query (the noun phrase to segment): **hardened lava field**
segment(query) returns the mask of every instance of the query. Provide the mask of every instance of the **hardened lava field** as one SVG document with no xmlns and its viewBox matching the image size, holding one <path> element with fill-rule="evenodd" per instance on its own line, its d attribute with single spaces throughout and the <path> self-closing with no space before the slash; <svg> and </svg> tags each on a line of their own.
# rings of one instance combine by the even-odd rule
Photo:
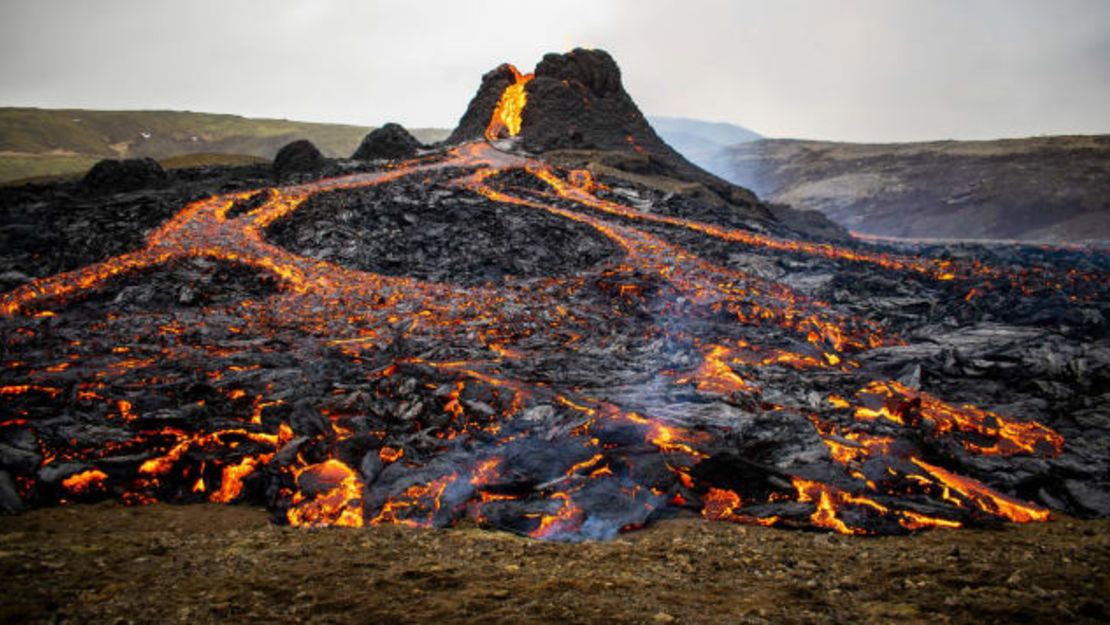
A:
<svg viewBox="0 0 1110 625">
<path fill-rule="evenodd" d="M 91 501 L 255 503 L 288 525 L 448 527 L 465 522 L 533 537 L 561 540 L 604 539 L 686 511 L 716 521 L 869 535 L 1047 520 L 1052 509 L 1080 516 L 1110 515 L 1108 256 L 1098 250 L 979 245 L 885 245 L 807 234 L 739 188 L 695 174 L 699 192 L 663 191 L 652 181 L 662 141 L 633 118 L 629 135 L 612 138 L 648 168 L 628 177 L 527 154 L 540 140 L 564 141 L 541 114 L 603 98 L 590 112 L 636 110 L 617 78 L 582 63 L 546 59 L 529 75 L 504 66 L 487 75 L 452 144 L 425 150 L 414 160 L 352 165 L 275 184 L 246 169 L 191 183 L 194 198 L 168 211 L 173 191 L 138 190 L 88 200 L 82 214 L 59 213 L 30 192 L 12 192 L 7 215 L 28 225 L 47 210 L 58 236 L 9 249 L 0 304 L 4 362 L 0 377 L 0 501 L 7 510 Z M 97 224 L 143 202 L 170 216 L 139 238 L 144 222 L 104 229 Z M 41 190 L 64 205 L 66 187 Z"/>
<path fill-rule="evenodd" d="M 717 520 L 868 534 L 1047 518 L 1050 506 L 1080 514 L 1098 513 L 1097 485 L 1107 466 L 1083 430 L 1101 427 L 1099 404 L 1077 393 L 1067 411 L 1047 401 L 1059 387 L 1037 381 L 1077 373 L 1053 359 L 1062 352 L 1085 357 L 1081 381 L 1094 391 L 1106 380 L 1105 349 L 1083 324 L 1045 328 L 1046 305 L 1068 319 L 1105 309 L 1100 282 L 1067 263 L 1094 263 L 1081 253 L 1046 253 L 1028 270 L 998 269 L 985 260 L 887 254 L 863 246 L 800 242 L 683 219 L 633 206 L 634 189 L 610 188 L 583 171 L 564 171 L 481 144 L 470 144 L 421 161 L 369 173 L 196 201 L 151 234 L 143 248 L 5 293 L 4 462 L 14 493 L 27 505 L 115 498 L 128 502 L 253 501 L 267 505 L 282 522 L 313 525 L 453 525 L 462 519 L 531 536 L 566 539 L 603 538 L 686 508 Z M 400 236 L 391 261 L 444 281 L 369 272 L 379 260 L 360 252 L 359 226 L 370 250 Z M 519 233 L 500 249 L 461 243 L 456 237 L 480 237 L 491 223 Z M 444 236 L 441 250 L 426 232 L 406 242 L 406 214 Z M 1031 319 L 993 317 L 980 300 L 1018 317 L 1031 299 Z M 1010 412 L 965 405 L 977 394 L 987 406 L 1010 405 Z M 853 297 L 852 275 L 876 293 Z M 723 263 L 707 261 L 723 245 L 735 251 Z M 499 260 L 493 272 L 470 256 Z M 299 209 L 315 218 L 296 223 Z"/>
</svg>

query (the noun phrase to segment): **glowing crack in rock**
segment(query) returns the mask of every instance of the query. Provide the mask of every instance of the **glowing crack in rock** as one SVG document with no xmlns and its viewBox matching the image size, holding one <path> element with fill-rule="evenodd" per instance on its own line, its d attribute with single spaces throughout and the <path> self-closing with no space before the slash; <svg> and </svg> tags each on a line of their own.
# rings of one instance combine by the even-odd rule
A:
<svg viewBox="0 0 1110 625">
<path fill-rule="evenodd" d="M 112 379 L 127 379 L 181 355 L 189 329 L 162 320 L 154 330 L 166 347 L 143 360 L 125 347 L 82 378 L 75 401 L 104 404 L 108 420 L 130 427 L 131 438 L 111 442 L 101 449 L 46 449 L 42 465 L 76 460 L 91 463 L 115 449 L 141 451 L 146 458 L 131 472 L 85 468 L 66 477 L 59 493 L 67 498 L 110 496 L 132 503 L 168 500 L 239 501 L 255 477 L 273 473 L 285 484 L 275 495 L 289 524 L 351 526 L 393 523 L 424 527 L 450 525 L 466 517 L 535 537 L 561 539 L 603 538 L 647 523 L 667 509 L 691 508 L 711 520 L 865 533 L 958 527 L 975 518 L 1028 522 L 1048 519 L 1048 511 L 945 468 L 898 437 L 901 431 L 938 441 L 953 440 L 970 456 L 1055 456 L 1066 444 L 1060 434 L 1036 422 L 1021 422 L 971 406 L 954 406 L 890 380 L 873 380 L 852 399 L 829 397 L 830 414 L 844 413 L 837 425 L 817 416 L 806 406 L 778 406 L 762 399 L 761 370 L 778 367 L 835 374 L 852 371 L 851 355 L 900 341 L 876 322 L 846 315 L 774 281 L 717 265 L 650 231 L 647 225 L 673 227 L 744 248 L 819 257 L 834 262 L 868 265 L 946 283 L 968 284 L 968 294 L 992 280 L 1019 286 L 1041 279 L 967 262 L 889 255 L 823 243 L 797 241 L 640 210 L 596 195 L 603 188 L 584 170 L 564 172 L 536 159 L 502 152 L 481 141 L 387 169 L 255 191 L 229 193 L 190 203 L 148 237 L 145 247 L 74 271 L 43 278 L 0 296 L 0 313 L 12 320 L 61 311 L 114 280 L 198 257 L 250 268 L 275 279 L 280 291 L 264 302 L 235 303 L 236 332 L 264 335 L 295 332 L 306 349 L 334 350 L 356 364 L 408 332 L 479 343 L 489 357 L 464 361 L 406 358 L 366 371 L 367 379 L 388 380 L 406 370 L 428 371 L 451 379 L 437 397 L 449 426 L 435 443 L 446 448 L 479 450 L 470 466 L 453 464 L 419 482 L 405 482 L 405 471 L 418 467 L 405 449 L 382 444 L 371 453 L 371 470 L 334 452 L 343 441 L 376 436 L 341 410 L 324 413 L 328 446 L 311 449 L 289 426 L 265 416 L 291 409 L 261 391 L 227 387 L 222 400 L 241 407 L 241 423 L 204 432 L 151 424 L 130 400 L 110 395 Z M 451 177 L 449 185 L 519 211 L 538 211 L 590 228 L 613 243 L 624 255 L 606 268 L 604 278 L 647 276 L 682 300 L 742 327 L 771 329 L 808 350 L 758 343 L 759 331 L 739 340 L 716 336 L 693 336 L 701 362 L 687 370 L 662 373 L 657 379 L 712 397 L 730 397 L 811 429 L 826 443 L 837 482 L 786 474 L 759 492 L 742 493 L 701 481 L 695 468 L 709 457 L 723 431 L 692 427 L 649 411 L 632 410 L 578 391 L 505 375 L 511 364 L 526 362 L 538 336 L 565 350 L 574 350 L 590 327 L 559 296 L 583 288 L 585 278 L 573 276 L 516 284 L 468 287 L 365 272 L 297 254 L 268 242 L 263 233 L 317 194 L 364 188 L 433 174 Z M 532 406 L 553 406 L 574 419 L 557 432 L 566 462 L 542 484 L 520 484 L 507 449 L 525 440 L 549 440 L 557 431 L 544 428 Z M 529 76 L 513 69 L 515 80 L 502 94 L 485 133 L 489 140 L 520 134 Z M 36 395 L 58 400 L 66 366 L 32 370 L 28 383 L 0 386 L 5 402 Z M 613 289 L 614 300 L 636 302 L 644 298 L 643 286 L 626 281 Z M 769 511 L 780 501 L 796 502 L 808 511 L 792 519 Z M 464 392 L 483 392 L 500 402 L 497 409 L 462 401 Z M 520 501 L 532 505 L 510 519 L 496 522 L 500 510 Z M 212 384 L 252 371 L 249 365 L 211 374 Z M 1 427 L 34 427 L 32 415 L 14 414 Z M 621 514 L 586 503 L 616 498 L 625 506 Z M 230 209 L 253 197 L 263 201 L 232 218 Z M 510 174 L 526 176 L 537 185 L 527 188 L 505 182 Z M 380 473 L 392 477 L 388 487 L 366 482 Z M 230 346 L 210 345 L 210 353 L 240 353 Z M 679 328 L 660 335 L 682 339 L 689 331 Z M 188 483 L 188 488 L 169 488 L 170 477 Z M 882 427 L 882 434 L 853 428 Z"/>
</svg>

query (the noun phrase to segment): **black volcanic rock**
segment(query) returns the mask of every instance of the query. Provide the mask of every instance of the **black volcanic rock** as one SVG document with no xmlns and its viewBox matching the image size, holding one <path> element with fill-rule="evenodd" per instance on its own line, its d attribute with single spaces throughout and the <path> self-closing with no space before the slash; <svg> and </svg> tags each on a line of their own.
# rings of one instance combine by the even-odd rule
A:
<svg viewBox="0 0 1110 625">
<path fill-rule="evenodd" d="M 307 256 L 366 271 L 443 282 L 472 285 L 503 280 L 507 275 L 522 278 L 562 275 L 583 270 L 607 259 L 619 257 L 620 249 L 590 227 L 540 212 L 524 212 L 461 192 L 450 194 L 424 194 L 419 181 L 403 181 L 386 188 L 377 187 L 340 194 L 324 194 L 308 200 L 296 213 L 274 225 L 266 234 L 273 243 Z M 398 196 L 420 198 L 414 203 L 396 201 Z"/>
<path fill-rule="evenodd" d="M 603 51 L 577 49 L 567 54 L 547 54 L 537 66 L 534 79 L 525 87 L 529 100 L 523 114 L 522 138 L 527 149 L 540 153 L 557 149 L 580 149 L 631 150 L 648 153 L 666 160 L 680 158 L 657 136 L 622 85 L 620 71 L 612 57 Z"/>
<path fill-rule="evenodd" d="M 374 130 L 366 136 L 352 156 L 352 159 L 361 160 L 390 159 L 403 159 L 412 158 L 422 146 L 420 142 L 401 125 L 394 123 L 388 123 L 383 126 Z"/>
<path fill-rule="evenodd" d="M 525 148 L 537 154 L 562 149 L 632 150 L 653 155 L 672 162 L 684 160 L 658 137 L 623 87 L 619 67 L 609 54 L 600 50 L 577 49 L 565 54 L 547 54 L 536 67 L 533 79 L 526 84 L 527 103 L 522 114 L 521 139 Z M 456 129 L 448 139 L 449 143 L 481 139 L 504 89 L 515 82 L 515 75 L 510 65 L 504 64 L 484 75 L 480 87 Z"/>
<path fill-rule="evenodd" d="M 274 159 L 273 164 L 274 171 L 279 175 L 283 176 L 294 173 L 315 171 L 323 167 L 326 163 L 326 159 L 316 147 L 309 140 L 299 140 L 288 144 L 279 150 Z"/>
<path fill-rule="evenodd" d="M 695 166 L 665 143 L 654 130 L 623 87 L 620 70 L 613 58 L 604 50 L 588 50 L 579 48 L 565 54 L 548 54 L 536 66 L 533 77 L 525 87 L 527 101 L 521 116 L 520 143 L 527 151 L 537 154 L 569 150 L 628 152 L 647 159 L 650 168 L 655 174 L 703 185 L 723 200 L 753 219 L 772 222 L 774 218 L 750 191 L 727 182 Z M 503 65 L 484 75 L 480 88 L 448 141 L 454 143 L 482 139 L 504 89 L 516 81 L 515 75 L 510 65 Z"/>
<path fill-rule="evenodd" d="M 162 186 L 167 181 L 167 174 L 158 162 L 150 158 L 119 160 L 105 159 L 93 166 L 83 179 L 84 187 L 94 191 L 104 193 L 115 193 Z"/>
<path fill-rule="evenodd" d="M 730 203 L 748 209 L 755 217 L 770 219 L 771 215 L 748 190 L 733 185 L 695 166 L 665 143 L 654 130 L 623 86 L 619 67 L 610 55 L 602 50 L 576 49 L 566 54 L 547 54 L 536 67 L 533 78 L 525 87 L 528 99 L 522 115 L 521 138 L 526 149 L 536 153 L 573 149 L 634 152 L 647 157 L 648 161 L 666 175 L 688 181 L 701 183 Z"/>
<path fill-rule="evenodd" d="M 549 78 L 561 81 L 575 82 L 584 87 L 591 93 L 599 97 L 604 97 L 611 94 L 618 96 L 627 96 L 623 89 L 619 67 L 607 52 L 600 50 L 588 50 L 580 48 L 566 54 L 548 53 L 535 68 L 535 78 Z"/>
<path fill-rule="evenodd" d="M 1105 409 L 1110 380 L 1110 254 L 1069 248 L 847 242 L 826 246 L 798 237 L 793 215 L 758 221 L 755 210 L 777 210 L 683 178 L 681 163 L 643 149 L 550 150 L 540 160 L 513 154 L 525 137 L 432 152 L 415 164 L 382 168 L 345 161 L 278 183 L 269 167 L 171 173 L 167 188 L 105 196 L 70 183 L 0 190 L 0 284 L 24 285 L 0 296 L 0 398 L 0 510 L 94 500 L 266 503 L 277 521 L 298 525 L 477 525 L 543 538 L 596 541 L 667 515 L 702 512 L 706 518 L 871 533 L 901 533 L 934 523 L 972 525 L 1045 518 L 1047 510 L 988 495 L 987 489 L 1077 515 L 1110 515 L 1110 417 Z M 540 73 L 598 101 L 625 98 L 613 69 L 591 54 L 579 60 L 559 58 Z M 566 116 L 541 120 L 555 128 L 592 115 L 567 101 Z M 308 143 L 278 160 L 323 162 Z"/>
<path fill-rule="evenodd" d="M 24 506 L 17 489 L 9 473 L 5 471 L 0 471 L 0 513 L 9 514 L 21 512 L 24 508 Z"/>
<path fill-rule="evenodd" d="M 0 188 L 0 290 L 7 290 L 35 278 L 71 270 L 140 248 L 149 232 L 181 210 L 182 206 L 193 200 L 232 190 L 256 189 L 274 184 L 270 164 L 241 166 L 212 166 L 168 170 L 166 183 L 150 188 L 118 193 L 91 190 L 83 181 L 65 181 Z"/>
</svg>

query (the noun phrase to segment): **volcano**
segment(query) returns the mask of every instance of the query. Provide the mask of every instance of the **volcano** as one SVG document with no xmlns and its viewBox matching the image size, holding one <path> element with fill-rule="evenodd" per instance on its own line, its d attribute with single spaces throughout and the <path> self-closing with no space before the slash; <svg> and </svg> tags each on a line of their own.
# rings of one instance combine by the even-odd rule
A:
<svg viewBox="0 0 1110 625">
<path fill-rule="evenodd" d="M 731 184 L 698 168 L 669 146 L 658 136 L 624 88 L 619 67 L 606 51 L 575 49 L 567 54 L 547 54 L 531 73 L 525 75 L 512 65 L 504 64 L 484 75 L 480 87 L 447 142 L 456 143 L 485 139 L 492 142 L 504 139 L 519 143 L 529 153 L 546 156 L 550 160 L 581 165 L 593 159 L 614 161 L 618 168 L 634 173 L 660 175 L 684 182 L 701 184 L 703 192 L 719 204 L 722 199 L 730 203 L 733 210 L 755 219 L 768 219 L 772 214 L 748 190 Z"/>
<path fill-rule="evenodd" d="M 451 526 L 464 522 L 548 540 L 605 539 L 669 516 L 695 513 L 711 520 L 869 535 L 1050 519 L 1051 509 L 1077 516 L 1110 516 L 1110 338 L 1110 257 L 1097 250 L 1047 247 L 889 244 L 858 242 L 820 217 L 773 206 L 692 166 L 658 138 L 623 87 L 616 63 L 601 50 L 546 56 L 529 75 L 506 64 L 488 73 L 447 144 L 419 147 L 403 140 L 411 160 L 321 160 L 305 145 L 313 167 L 273 169 L 263 167 L 207 168 L 170 173 L 155 186 L 130 185 L 110 194 L 67 183 L 4 190 L 0 310 L 4 355 L 0 378 L 0 503 L 6 510 L 96 500 L 241 503 L 267 506 L 276 522 L 307 526 Z"/>
</svg>

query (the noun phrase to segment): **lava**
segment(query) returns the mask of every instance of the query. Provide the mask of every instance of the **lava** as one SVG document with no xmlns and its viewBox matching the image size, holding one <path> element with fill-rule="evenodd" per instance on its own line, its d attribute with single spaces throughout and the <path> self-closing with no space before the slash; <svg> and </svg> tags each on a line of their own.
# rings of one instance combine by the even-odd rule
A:
<svg viewBox="0 0 1110 625">
<path fill-rule="evenodd" d="M 324 462 L 308 466 L 296 471 L 296 480 L 300 490 L 294 495 L 286 517 L 291 525 L 316 526 L 359 527 L 363 525 L 361 502 L 362 494 L 362 484 L 357 474 L 339 460 L 330 459 Z"/>
<path fill-rule="evenodd" d="M 230 503 L 236 500 L 242 492 L 244 478 L 254 473 L 271 459 L 274 454 L 262 454 L 258 456 L 248 456 L 238 463 L 223 468 L 219 490 L 211 494 L 210 501 L 217 503 Z"/>
<path fill-rule="evenodd" d="M 494 110 L 490 121 L 485 132 L 486 140 L 495 141 L 506 136 L 515 137 L 520 133 L 522 122 L 522 115 L 527 102 L 527 95 L 525 88 L 528 82 L 533 78 L 532 74 L 522 75 L 514 65 L 507 65 L 514 77 L 514 82 L 504 90 Z"/>
<path fill-rule="evenodd" d="M 607 189 L 583 169 L 564 173 L 540 161 L 473 142 L 385 170 L 211 197 L 190 204 L 148 236 L 145 247 L 74 271 L 43 278 L 0 296 L 0 312 L 12 323 L 27 323 L 6 342 L 13 346 L 32 339 L 36 327 L 115 281 L 199 258 L 252 270 L 273 280 L 278 289 L 264 301 L 245 299 L 212 311 L 201 329 L 153 313 L 128 348 L 75 345 L 71 361 L 24 364 L 34 354 L 19 354 L 14 369 L 28 381 L 0 386 L 6 406 L 0 428 L 33 428 L 42 418 L 31 400 L 107 403 L 112 438 L 95 450 L 67 442 L 42 451 L 40 468 L 60 459 L 87 462 L 61 481 L 63 494 L 113 496 L 135 504 L 157 500 L 230 502 L 261 498 L 251 482 L 269 480 L 271 501 L 290 525 L 351 527 L 392 523 L 423 527 L 450 525 L 467 518 L 541 539 L 603 538 L 647 523 L 669 508 L 692 508 L 711 520 L 789 527 L 806 526 L 853 534 L 959 527 L 977 520 L 1045 521 L 1049 512 L 945 468 L 915 442 L 955 439 L 968 455 L 1053 457 L 1065 448 L 1061 435 L 1038 422 L 1013 420 L 968 404 L 958 407 L 889 379 L 870 381 L 850 400 L 834 394 L 825 406 L 783 406 L 765 390 L 781 370 L 812 372 L 837 381 L 853 374 L 852 355 L 900 340 L 876 321 L 849 316 L 777 282 L 716 264 L 642 226 L 665 226 L 753 249 L 810 256 L 982 289 L 992 279 L 1027 285 L 1031 279 L 973 263 L 889 255 L 825 243 L 790 240 L 644 211 L 601 197 Z M 292 215 L 313 196 L 432 175 L 450 178 L 449 188 L 519 211 L 539 211 L 592 228 L 623 253 L 592 275 L 469 287 L 366 272 L 293 253 L 266 240 L 266 229 Z M 732 426 L 715 423 L 691 428 L 660 405 L 626 406 L 590 395 L 581 385 L 555 386 L 539 377 L 515 376 L 545 349 L 588 354 L 607 323 L 624 324 L 631 310 L 660 301 L 662 315 L 689 323 L 659 324 L 646 339 L 692 345 L 690 366 L 651 372 L 650 385 L 743 406 L 744 419 L 760 413 L 813 429 L 832 459 L 828 475 L 774 475 L 775 488 L 748 492 L 703 481 L 695 469 L 722 449 Z M 261 343 L 248 337 L 277 340 L 300 356 L 339 353 L 371 389 L 348 393 L 341 387 L 327 406 L 300 406 L 276 397 L 282 390 L 250 383 L 264 368 L 249 359 Z M 215 402 L 235 418 L 211 425 L 177 417 L 164 424 L 142 407 L 143 397 L 176 384 L 208 394 L 199 399 L 171 398 L 199 414 Z M 485 132 L 490 142 L 520 134 L 530 77 L 511 67 L 515 80 L 502 94 Z M 410 338 L 473 346 L 486 358 L 437 359 L 436 350 L 381 359 Z M 567 299 L 606 282 L 612 303 L 568 311 Z M 212 363 L 213 369 L 175 378 L 158 366 L 164 362 Z M 139 459 L 110 472 L 85 468 L 117 451 Z M 700 334 L 705 319 L 728 319 L 734 335 Z M 415 431 L 405 442 L 390 440 L 384 425 L 400 423 Z M 531 466 L 528 459 L 550 449 L 558 470 Z M 257 197 L 261 201 L 247 212 L 232 211 L 238 202 Z M 505 181 L 515 175 L 537 182 L 536 189 Z M 80 377 L 81 390 L 68 395 L 66 380 Z M 120 320 L 110 315 L 94 327 L 106 331 Z M 791 516 L 778 507 L 785 501 L 805 512 Z M 219 332 L 232 339 L 208 344 Z M 377 408 L 396 399 L 393 412 Z"/>
<path fill-rule="evenodd" d="M 1016 522 L 1022 523 L 1048 520 L 1049 514 L 1047 509 L 1001 494 L 973 479 L 954 474 L 938 466 L 932 465 L 918 459 L 913 459 L 914 463 L 946 487 L 950 488 L 966 498 L 968 503 L 976 506 L 983 511 Z"/>
<path fill-rule="evenodd" d="M 726 361 L 731 352 L 727 347 L 720 345 L 711 345 L 704 354 L 702 363 L 692 376 L 679 379 L 677 383 L 695 382 L 698 389 L 712 392 L 725 394 L 735 392 L 745 392 L 754 390 L 751 386 L 735 373 Z"/>
<path fill-rule="evenodd" d="M 971 440 L 960 441 L 967 450 L 978 455 L 1037 454 L 1051 456 L 1058 455 L 1064 446 L 1063 438 L 1056 432 L 1036 422 L 1018 422 L 971 405 L 956 407 L 942 401 L 927 393 L 915 391 L 895 381 L 873 381 L 858 392 L 861 399 L 878 398 L 883 402 L 877 409 L 860 406 L 853 412 L 856 418 L 864 420 L 883 418 L 901 425 L 908 425 L 916 419 L 924 419 L 932 423 L 937 435 L 955 432 L 975 435 L 981 440 L 992 441 L 987 446 Z"/>
<path fill-rule="evenodd" d="M 102 487 L 108 476 L 104 472 L 94 469 L 92 469 L 73 474 L 63 480 L 62 484 L 65 489 L 71 493 L 78 494 L 83 494 Z"/>
</svg>

